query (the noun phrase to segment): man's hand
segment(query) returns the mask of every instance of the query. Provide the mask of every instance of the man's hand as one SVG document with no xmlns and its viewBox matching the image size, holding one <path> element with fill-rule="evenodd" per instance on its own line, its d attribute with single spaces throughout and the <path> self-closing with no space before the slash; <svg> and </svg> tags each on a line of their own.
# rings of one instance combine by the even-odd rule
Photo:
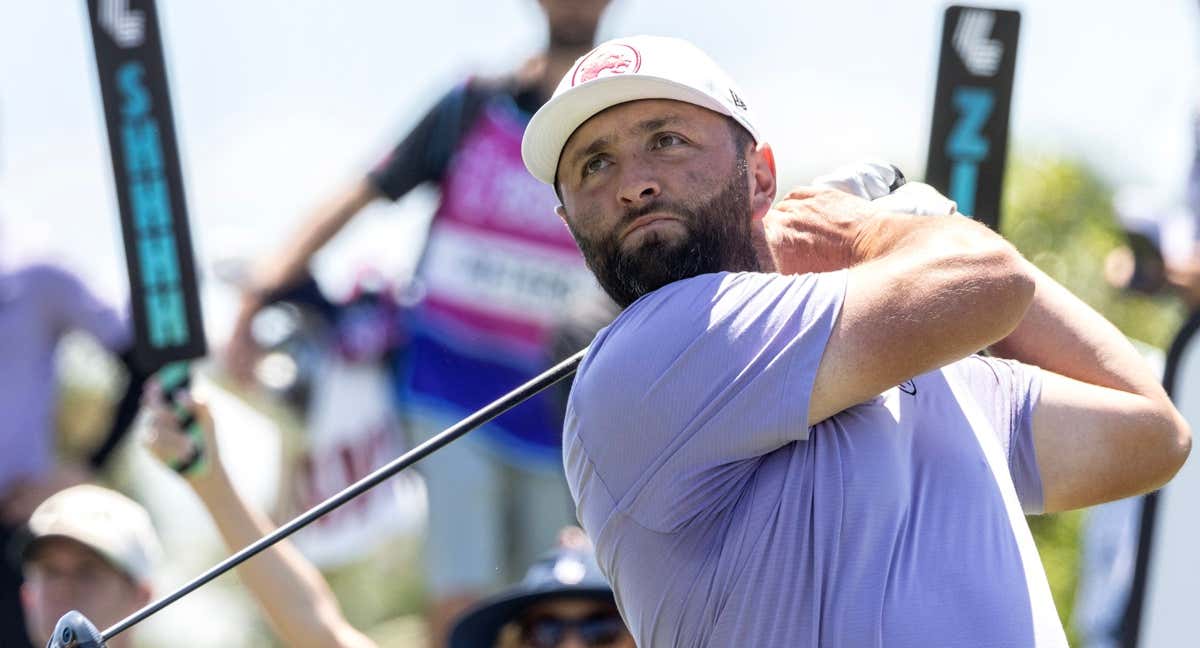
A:
<svg viewBox="0 0 1200 648">
<path fill-rule="evenodd" d="M 855 263 L 854 238 L 859 224 L 865 219 L 882 212 L 920 216 L 945 216 L 957 213 L 956 204 L 925 183 L 908 182 L 894 165 L 870 161 L 848 165 L 813 180 L 812 186 L 794 189 L 762 219 L 761 238 L 756 240 L 761 266 L 784 274 L 829 271 L 849 267 Z M 861 200 L 846 200 L 844 196 L 852 196 Z"/>
<path fill-rule="evenodd" d="M 766 214 L 761 221 L 760 264 L 782 274 L 792 274 L 832 271 L 852 266 L 854 242 L 861 222 L 878 212 L 872 203 L 838 190 L 815 187 L 801 187 L 791 191 Z"/>
<path fill-rule="evenodd" d="M 167 465 L 184 461 L 194 450 L 195 441 L 181 427 L 172 405 L 166 398 L 158 381 L 153 381 L 147 386 L 143 399 L 145 425 L 142 432 L 142 442 L 155 457 Z M 209 409 L 204 403 L 195 401 L 188 392 L 180 397 L 180 405 L 190 410 L 203 434 L 204 461 L 208 463 L 206 470 L 187 475 L 188 482 L 195 486 L 223 472 L 212 418 Z"/>
</svg>

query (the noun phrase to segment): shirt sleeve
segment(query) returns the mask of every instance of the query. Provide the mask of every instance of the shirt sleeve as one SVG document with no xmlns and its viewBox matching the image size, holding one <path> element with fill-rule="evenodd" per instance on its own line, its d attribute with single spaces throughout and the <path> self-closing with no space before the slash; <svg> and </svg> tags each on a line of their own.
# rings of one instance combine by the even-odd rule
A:
<svg viewBox="0 0 1200 648">
<path fill-rule="evenodd" d="M 1043 512 L 1043 487 L 1033 439 L 1033 412 L 1040 397 L 1041 385 L 1041 371 L 1036 367 L 1015 361 L 979 356 L 973 356 L 957 364 L 976 401 L 989 419 L 1002 449 L 1019 499 L 1024 511 L 1031 514 Z"/>
<path fill-rule="evenodd" d="M 671 284 L 635 302 L 598 336 L 577 377 L 566 417 L 565 444 L 579 444 L 577 457 L 589 465 L 573 466 L 569 447 L 566 468 L 593 471 L 603 481 L 614 503 L 647 528 L 669 533 L 702 512 L 719 510 L 764 455 L 808 436 L 808 406 L 817 369 L 845 294 L 845 271 L 827 274 L 786 276 L 760 273 L 708 274 Z"/>
<path fill-rule="evenodd" d="M 483 83 L 468 81 L 457 86 L 443 97 L 438 102 L 388 155 L 368 173 L 368 180 L 387 197 L 395 201 L 424 182 L 439 182 L 444 175 L 453 154 L 487 96 Z"/>
<path fill-rule="evenodd" d="M 63 269 L 44 264 L 31 270 L 35 285 L 47 317 L 60 332 L 71 330 L 81 330 L 89 334 L 111 352 L 118 354 L 125 352 L 132 346 L 132 328 L 128 316 L 97 297 L 80 279 Z"/>
</svg>

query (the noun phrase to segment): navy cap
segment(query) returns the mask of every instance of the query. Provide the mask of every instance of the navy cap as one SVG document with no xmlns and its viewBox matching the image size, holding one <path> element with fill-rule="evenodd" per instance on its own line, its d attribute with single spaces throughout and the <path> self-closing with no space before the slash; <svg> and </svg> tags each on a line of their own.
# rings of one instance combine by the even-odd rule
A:
<svg viewBox="0 0 1200 648">
<path fill-rule="evenodd" d="M 507 590 L 480 602 L 461 617 L 451 630 L 450 648 L 476 648 L 495 645 L 501 627 L 515 620 L 530 606 L 548 599 L 565 598 L 596 600 L 616 606 L 612 589 L 600 571 L 592 551 L 585 547 L 560 547 L 546 554 L 533 563 L 520 583 Z"/>
</svg>

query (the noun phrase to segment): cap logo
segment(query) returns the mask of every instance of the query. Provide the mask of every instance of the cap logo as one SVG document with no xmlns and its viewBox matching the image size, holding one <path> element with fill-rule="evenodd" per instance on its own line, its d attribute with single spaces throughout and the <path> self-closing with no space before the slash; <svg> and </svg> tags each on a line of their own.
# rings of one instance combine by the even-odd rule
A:
<svg viewBox="0 0 1200 648">
<path fill-rule="evenodd" d="M 576 585 L 583 581 L 586 574 L 586 567 L 578 560 L 571 558 L 562 558 L 554 566 L 553 571 L 554 577 L 561 583 L 568 585 Z"/>
<path fill-rule="evenodd" d="M 584 57 L 577 66 L 572 77 L 572 86 L 583 84 L 598 78 L 622 74 L 639 72 L 641 62 L 641 55 L 634 47 L 625 44 L 615 43 L 598 47 Z"/>
<path fill-rule="evenodd" d="M 738 96 L 734 89 L 730 88 L 729 91 L 733 105 L 742 110 L 746 110 L 747 107 L 743 100 Z"/>
</svg>

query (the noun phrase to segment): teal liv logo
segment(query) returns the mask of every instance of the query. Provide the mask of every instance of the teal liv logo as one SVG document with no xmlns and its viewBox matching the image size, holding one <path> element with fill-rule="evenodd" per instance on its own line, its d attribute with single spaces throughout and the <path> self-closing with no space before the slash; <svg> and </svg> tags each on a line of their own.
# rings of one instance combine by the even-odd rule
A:
<svg viewBox="0 0 1200 648">
<path fill-rule="evenodd" d="M 152 97 L 144 82 L 145 69 L 139 61 L 130 61 L 120 66 L 116 73 L 116 85 L 120 95 L 121 139 L 128 195 L 136 227 L 136 252 L 141 272 L 147 335 L 152 346 L 162 348 L 184 345 L 189 341 L 188 323 L 172 221 L 173 212 L 164 171 L 162 145 L 158 121 L 151 113 Z"/>
<path fill-rule="evenodd" d="M 975 87 L 959 87 L 954 89 L 951 99 L 959 118 L 952 127 L 944 149 L 951 164 L 949 188 L 949 197 L 956 202 L 960 213 L 974 215 L 980 163 L 986 158 L 990 149 L 989 142 L 983 134 L 983 129 L 991 115 L 995 104 L 993 90 Z"/>
</svg>

